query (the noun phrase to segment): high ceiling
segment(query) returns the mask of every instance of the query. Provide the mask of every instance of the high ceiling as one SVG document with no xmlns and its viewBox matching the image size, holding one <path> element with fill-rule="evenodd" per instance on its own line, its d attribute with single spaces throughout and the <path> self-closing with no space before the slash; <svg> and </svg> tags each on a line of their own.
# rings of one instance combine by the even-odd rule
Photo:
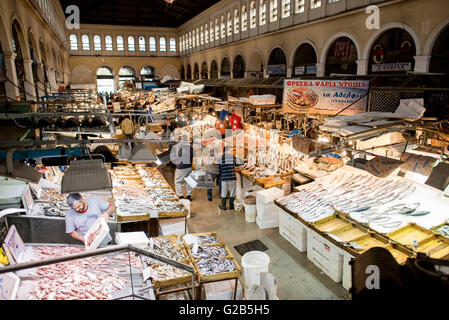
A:
<svg viewBox="0 0 449 320">
<path fill-rule="evenodd" d="M 137 26 L 160 27 L 178 27 L 221 0 L 60 0 L 64 12 L 69 5 L 76 5 L 80 8 L 81 20 L 81 24 L 98 24 L 121 25 Z"/>
</svg>

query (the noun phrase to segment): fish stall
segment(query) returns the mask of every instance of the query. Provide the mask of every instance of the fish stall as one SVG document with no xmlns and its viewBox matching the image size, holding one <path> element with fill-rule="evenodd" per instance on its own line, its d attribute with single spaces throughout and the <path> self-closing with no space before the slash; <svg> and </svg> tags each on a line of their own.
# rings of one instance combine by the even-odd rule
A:
<svg viewBox="0 0 449 320">
<path fill-rule="evenodd" d="M 173 191 L 169 184 L 157 169 L 138 164 L 116 165 L 110 171 L 113 187 L 112 192 L 116 210 L 117 221 L 123 223 L 130 222 L 167 219 L 175 219 L 184 218 L 185 222 L 185 232 L 187 227 L 187 221 L 188 211 Z"/>
<path fill-rule="evenodd" d="M 335 171 L 315 179 L 313 182 L 295 188 L 295 192 L 274 202 L 280 210 L 279 233 L 301 251 L 306 252 L 309 259 L 335 281 L 343 283 L 343 287 L 349 290 L 351 283 L 351 268 L 348 261 L 374 247 L 383 247 L 389 251 L 399 264 L 404 264 L 409 257 L 415 257 L 419 253 L 424 253 L 431 258 L 449 260 L 449 239 L 446 231 L 449 218 L 449 199 L 444 192 L 410 177 L 391 174 L 385 177 L 378 177 L 364 170 L 349 165 L 345 165 Z"/>
</svg>

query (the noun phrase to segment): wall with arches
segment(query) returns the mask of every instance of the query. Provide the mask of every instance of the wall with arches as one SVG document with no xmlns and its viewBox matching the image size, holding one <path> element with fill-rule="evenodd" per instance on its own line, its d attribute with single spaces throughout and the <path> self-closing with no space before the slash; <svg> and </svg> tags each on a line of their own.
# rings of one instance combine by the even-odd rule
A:
<svg viewBox="0 0 449 320">
<path fill-rule="evenodd" d="M 65 24 L 65 15 L 58 0 L 29 0 L 2 0 L 0 4 L 0 40 L 4 55 L 6 74 L 5 84 L 7 100 L 19 100 L 37 101 L 41 96 L 57 91 L 60 85 L 67 85 L 70 81 L 69 55 Z M 13 25 L 16 31 L 21 51 L 21 61 L 17 64 L 16 59 L 18 55 L 14 52 L 12 35 Z M 23 68 L 24 77 L 18 78 L 17 67 Z M 33 56 L 29 48 L 33 48 Z"/>
<path fill-rule="evenodd" d="M 118 74 L 120 69 L 125 66 L 128 66 L 135 70 L 138 76 L 140 76 L 140 72 L 144 67 L 149 66 L 153 67 L 156 73 L 159 77 L 170 76 L 174 78 L 180 78 L 180 67 L 179 59 L 174 57 L 159 57 L 155 58 L 147 57 L 129 57 L 125 58 L 121 57 L 100 57 L 78 56 L 72 56 L 70 59 L 70 65 L 72 72 L 78 74 L 78 67 L 81 66 L 89 68 L 92 72 L 92 76 L 84 78 L 77 77 L 76 75 L 72 76 L 72 81 L 77 80 L 77 84 L 96 84 L 96 72 L 101 66 L 106 66 L 113 70 L 116 81 L 116 87 L 119 88 L 119 83 Z"/>
<path fill-rule="evenodd" d="M 416 48 L 414 71 L 419 72 L 428 72 L 431 51 L 438 36 L 449 23 L 449 2 L 444 0 L 410 0 L 408 1 L 376 1 L 380 9 L 381 24 L 379 29 L 367 30 L 365 23 L 368 16 L 364 7 L 336 14 L 323 20 L 317 19 L 280 30 L 273 29 L 263 34 L 257 34 L 252 38 L 226 39 L 219 47 L 201 46 L 195 50 L 182 50 L 181 63 L 185 67 L 196 62 L 201 65 L 204 61 L 210 66 L 211 60 L 216 59 L 219 65 L 225 56 L 230 57 L 231 64 L 237 55 L 241 54 L 245 59 L 247 71 L 253 71 L 262 58 L 265 77 L 270 52 L 276 47 L 282 48 L 287 58 L 287 77 L 292 76 L 292 72 L 295 53 L 301 43 L 309 43 L 315 49 L 317 58 L 316 68 L 318 76 L 325 76 L 326 56 L 335 40 L 344 37 L 351 39 L 356 49 L 356 74 L 363 75 L 368 74 L 368 67 L 373 43 L 386 31 L 395 28 L 400 28 L 408 32 L 414 41 Z M 202 21 L 200 15 L 189 22 L 182 28 L 181 32 L 193 27 L 196 22 Z M 232 1 L 221 1 L 217 7 L 222 8 L 231 7 Z M 241 1 L 243 5 L 247 1 Z"/>
</svg>

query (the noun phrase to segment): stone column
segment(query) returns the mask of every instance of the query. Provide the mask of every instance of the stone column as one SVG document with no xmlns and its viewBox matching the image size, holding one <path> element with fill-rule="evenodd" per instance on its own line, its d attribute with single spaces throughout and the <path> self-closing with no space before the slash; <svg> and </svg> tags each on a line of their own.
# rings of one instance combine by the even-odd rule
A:
<svg viewBox="0 0 449 320">
<path fill-rule="evenodd" d="M 287 78 L 291 78 L 292 76 L 292 66 L 290 65 L 288 65 L 286 66 L 287 70 Z"/>
<path fill-rule="evenodd" d="M 44 67 L 43 63 L 38 63 L 38 81 L 37 83 L 39 95 L 40 97 L 45 96 L 45 88 L 44 83 L 45 79 L 44 72 Z"/>
<path fill-rule="evenodd" d="M 19 90 L 18 87 L 18 82 L 15 64 L 15 59 L 17 55 L 17 54 L 13 52 L 8 52 L 10 53 L 4 53 L 5 66 L 6 76 L 8 79 L 5 84 L 7 97 L 11 100 L 11 99 L 17 101 L 20 96 Z"/>
<path fill-rule="evenodd" d="M 51 66 L 48 70 L 48 77 L 50 88 L 50 93 L 58 92 L 57 91 L 57 86 L 56 82 L 55 71 L 56 69 L 52 67 Z"/>
<path fill-rule="evenodd" d="M 317 68 L 317 72 L 316 76 L 319 77 L 324 77 L 325 75 L 325 63 L 318 63 L 316 64 Z"/>
<path fill-rule="evenodd" d="M 357 60 L 356 62 L 358 67 L 357 68 L 357 75 L 367 75 L 368 73 L 369 60 L 365 59 L 363 60 Z"/>
<path fill-rule="evenodd" d="M 36 89 L 34 85 L 34 80 L 32 66 L 33 60 L 29 59 L 30 60 L 24 60 L 25 82 L 25 91 L 26 101 L 35 101 L 39 98 L 37 97 L 36 96 Z"/>
<path fill-rule="evenodd" d="M 424 73 L 430 72 L 429 71 L 430 65 L 431 55 L 427 55 L 423 56 L 416 56 L 414 57 L 415 61 L 415 72 Z"/>
</svg>

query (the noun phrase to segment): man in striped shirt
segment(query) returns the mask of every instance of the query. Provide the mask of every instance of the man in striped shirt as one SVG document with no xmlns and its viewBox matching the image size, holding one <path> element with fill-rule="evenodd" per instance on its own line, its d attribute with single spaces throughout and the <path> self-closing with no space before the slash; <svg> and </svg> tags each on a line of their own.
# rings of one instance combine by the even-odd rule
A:
<svg viewBox="0 0 449 320">
<path fill-rule="evenodd" d="M 226 203 L 227 196 L 228 190 L 230 195 L 230 205 L 229 209 L 234 211 L 234 201 L 236 193 L 236 181 L 237 183 L 235 168 L 237 164 L 241 162 L 241 160 L 236 158 L 232 153 L 232 146 L 225 146 L 223 155 L 219 161 L 218 167 L 221 179 L 221 198 L 222 204 L 218 207 L 222 210 L 227 210 Z"/>
</svg>

